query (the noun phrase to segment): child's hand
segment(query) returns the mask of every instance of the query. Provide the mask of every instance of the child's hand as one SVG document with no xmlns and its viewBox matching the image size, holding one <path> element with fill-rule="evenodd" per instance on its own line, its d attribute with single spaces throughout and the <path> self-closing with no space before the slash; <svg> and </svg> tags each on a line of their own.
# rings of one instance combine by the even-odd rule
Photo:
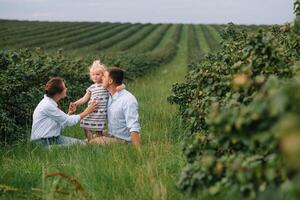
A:
<svg viewBox="0 0 300 200">
<path fill-rule="evenodd" d="M 85 110 L 88 114 L 92 112 L 96 109 L 97 105 L 97 102 L 95 101 L 93 101 Z"/>
<path fill-rule="evenodd" d="M 117 91 L 120 91 L 126 88 L 126 85 L 124 84 L 117 86 L 116 90 L 117 88 Z"/>
</svg>

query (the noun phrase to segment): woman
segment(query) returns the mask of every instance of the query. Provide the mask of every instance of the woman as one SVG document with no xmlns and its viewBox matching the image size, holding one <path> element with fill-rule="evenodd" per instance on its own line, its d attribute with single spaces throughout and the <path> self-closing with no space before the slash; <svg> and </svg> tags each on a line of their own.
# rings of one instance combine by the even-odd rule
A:
<svg viewBox="0 0 300 200">
<path fill-rule="evenodd" d="M 95 110 L 97 104 L 94 102 L 78 115 L 71 115 L 76 111 L 76 107 L 71 102 L 69 108 L 68 115 L 58 108 L 58 103 L 62 98 L 66 97 L 67 88 L 66 87 L 63 79 L 59 77 L 55 77 L 48 81 L 45 87 L 45 93 L 44 97 L 37 106 L 34 111 L 33 116 L 33 121 L 31 135 L 31 140 L 44 145 L 61 144 L 65 145 L 78 144 L 83 144 L 85 143 L 81 140 L 74 138 L 64 136 L 60 136 L 61 130 L 67 126 L 72 126 L 76 124 L 83 118 Z"/>
</svg>

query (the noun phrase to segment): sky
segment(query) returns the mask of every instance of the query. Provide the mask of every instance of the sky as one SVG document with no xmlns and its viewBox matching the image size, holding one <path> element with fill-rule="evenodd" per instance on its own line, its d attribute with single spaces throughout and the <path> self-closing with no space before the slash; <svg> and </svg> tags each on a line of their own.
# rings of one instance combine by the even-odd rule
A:
<svg viewBox="0 0 300 200">
<path fill-rule="evenodd" d="M 162 23 L 192 23 L 196 24 L 203 23 L 207 23 L 222 24 L 232 22 L 236 24 L 282 24 L 293 21 L 294 17 L 293 10 L 293 4 L 294 0 L 0 0 L 0 19 L 36 20 L 43 21 L 98 21 L 103 22 Z"/>
</svg>

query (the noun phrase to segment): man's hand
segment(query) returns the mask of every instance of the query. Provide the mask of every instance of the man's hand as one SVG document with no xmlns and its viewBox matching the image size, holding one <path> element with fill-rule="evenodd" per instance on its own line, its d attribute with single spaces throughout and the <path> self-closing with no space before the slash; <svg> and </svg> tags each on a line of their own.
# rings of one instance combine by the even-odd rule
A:
<svg viewBox="0 0 300 200">
<path fill-rule="evenodd" d="M 139 147 L 140 145 L 140 136 L 138 132 L 132 132 L 130 133 L 131 137 L 131 141 L 134 146 Z"/>
</svg>

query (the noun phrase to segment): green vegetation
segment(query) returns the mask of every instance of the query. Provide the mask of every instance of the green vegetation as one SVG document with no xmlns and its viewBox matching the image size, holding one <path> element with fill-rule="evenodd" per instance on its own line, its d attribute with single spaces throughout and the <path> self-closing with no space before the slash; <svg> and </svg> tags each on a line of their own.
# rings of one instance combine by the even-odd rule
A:
<svg viewBox="0 0 300 200">
<path fill-rule="evenodd" d="M 272 27 L 260 26 L 157 24 L 132 24 L 84 22 L 29 22 L 0 20 L 0 96 L 0 144 L 0 199 L 32 199 L 210 199 L 255 198 L 269 199 L 293 199 L 299 195 L 299 146 L 299 96 L 300 83 L 299 79 L 300 41 L 296 20 L 295 25 L 277 26 Z M 66 110 L 67 103 L 81 96 L 90 83 L 87 71 L 88 67 L 96 58 L 108 66 L 119 66 L 126 71 L 126 86 L 138 99 L 143 144 L 138 150 L 129 145 L 114 145 L 102 146 L 92 145 L 63 148 L 55 147 L 49 150 L 33 145 L 29 141 L 32 111 L 42 97 L 44 84 L 51 76 L 61 76 L 66 79 L 69 95 L 62 103 L 62 108 Z M 78 125 L 64 130 L 63 134 L 80 138 L 84 137 L 83 131 Z M 166 102 L 169 95 L 169 101 L 179 106 L 179 115 L 176 107 Z M 183 82 L 173 86 L 172 93 L 170 89 L 173 82 Z"/>
<path fill-rule="evenodd" d="M 134 47 L 130 49 L 130 51 L 138 53 L 141 53 L 148 52 L 154 49 L 160 42 L 164 36 L 167 32 L 167 30 L 172 26 L 170 25 L 164 24 L 166 25 L 161 25 L 153 32 L 147 37 L 146 36 L 145 40 L 134 46 Z"/>
<path fill-rule="evenodd" d="M 189 62 L 191 63 L 196 62 L 195 59 L 201 59 L 201 56 L 199 55 L 203 54 L 203 51 L 201 50 L 197 35 L 196 31 L 195 26 L 191 25 L 188 28 L 188 54 Z"/>
<path fill-rule="evenodd" d="M 200 192 L 204 194 L 220 197 L 226 192 L 249 198 L 276 199 L 296 199 L 299 195 L 299 178 L 300 162 L 297 156 L 300 152 L 299 145 L 299 87 L 300 35 L 299 31 L 290 25 L 276 26 L 256 32 L 245 32 L 230 24 L 222 34 L 223 39 L 221 48 L 216 52 L 206 56 L 198 62 L 191 64 L 184 83 L 173 85 L 173 94 L 169 98 L 170 102 L 180 105 L 180 113 L 186 125 L 186 138 L 184 146 L 184 152 L 187 162 L 178 181 L 179 188 L 190 193 Z M 213 31 L 208 27 L 202 27 L 206 39 Z M 214 49 L 216 44 L 216 40 L 207 40 L 210 47 Z"/>
<path fill-rule="evenodd" d="M 139 31 L 131 36 L 130 38 L 123 41 L 114 46 L 110 49 L 107 50 L 109 51 L 124 51 L 131 48 L 132 47 L 139 43 L 147 36 L 156 29 L 159 25 L 148 25 L 144 27 Z M 145 43 L 140 43 L 143 44 Z"/>
<path fill-rule="evenodd" d="M 33 146 L 29 143 L 18 143 L 9 147 L 1 148 L 0 165 L 0 199 L 18 198 L 33 199 L 37 198 L 52 199 L 146 199 L 191 199 L 192 197 L 182 193 L 177 189 L 175 183 L 177 174 L 185 161 L 180 148 L 180 137 L 183 131 L 180 127 L 180 120 L 176 115 L 176 107 L 169 105 L 166 99 L 170 93 L 170 88 L 173 82 L 183 80 L 183 76 L 186 72 L 187 52 L 187 27 L 184 26 L 178 43 L 179 47 L 176 56 L 172 61 L 156 70 L 150 72 L 144 76 L 128 83 L 127 88 L 137 97 L 139 104 L 140 120 L 142 127 L 142 146 L 139 151 L 127 144 L 103 146 L 92 145 L 86 146 L 75 146 L 68 148 L 55 148 L 48 150 Z M 84 134 L 79 127 L 72 127 L 65 130 L 63 134 L 83 138 Z M 68 178 L 63 178 L 59 175 L 71 177 L 75 181 L 70 182 Z M 73 87 L 70 92 L 77 90 Z M 77 181 L 84 188 L 79 187 Z"/>
</svg>

